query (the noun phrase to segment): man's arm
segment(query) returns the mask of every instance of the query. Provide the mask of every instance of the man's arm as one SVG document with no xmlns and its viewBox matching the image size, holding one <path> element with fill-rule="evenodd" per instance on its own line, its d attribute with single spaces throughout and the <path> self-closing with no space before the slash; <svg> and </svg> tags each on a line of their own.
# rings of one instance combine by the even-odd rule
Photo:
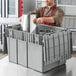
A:
<svg viewBox="0 0 76 76">
<path fill-rule="evenodd" d="M 40 8 L 39 8 L 33 11 L 28 12 L 27 14 L 36 14 L 36 18 L 38 18 L 42 16 L 43 11 L 43 7 L 42 7 Z M 23 15 L 20 17 L 19 18 L 20 23 L 21 22 Z"/>
<path fill-rule="evenodd" d="M 40 24 L 44 22 L 47 23 L 55 23 L 54 17 L 42 17 L 34 19 L 34 23 L 36 23 Z"/>
<path fill-rule="evenodd" d="M 60 26 L 62 22 L 64 14 L 63 10 L 59 8 L 56 10 L 54 17 L 53 15 L 55 21 L 55 25 L 58 26 Z"/>
<path fill-rule="evenodd" d="M 55 23 L 54 17 L 43 17 L 43 22 L 48 23 Z"/>
<path fill-rule="evenodd" d="M 57 25 L 55 26 L 60 26 L 61 25 L 64 14 L 64 13 L 59 7 L 55 12 L 54 16 L 50 17 L 43 17 L 37 18 L 33 21 L 36 23 L 40 24 L 44 22 L 47 23 L 51 23 Z"/>
</svg>

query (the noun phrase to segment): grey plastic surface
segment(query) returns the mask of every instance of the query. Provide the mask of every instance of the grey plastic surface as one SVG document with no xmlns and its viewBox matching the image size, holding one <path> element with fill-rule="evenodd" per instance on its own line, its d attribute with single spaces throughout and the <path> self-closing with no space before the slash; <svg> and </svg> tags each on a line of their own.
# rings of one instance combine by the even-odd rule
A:
<svg viewBox="0 0 76 76">
<path fill-rule="evenodd" d="M 59 59 L 59 44 L 58 33 L 55 33 L 54 36 L 54 43 L 55 55 L 55 61 L 58 61 Z"/>
<path fill-rule="evenodd" d="M 13 35 L 13 30 L 11 29 L 9 29 L 9 37 L 11 37 L 12 39 Z"/>
<path fill-rule="evenodd" d="M 61 28 L 60 30 L 60 28 L 50 27 L 50 30 L 51 28 L 54 32 L 47 34 L 45 31 L 45 34 L 43 35 L 37 34 L 26 32 L 21 31 L 12 29 L 12 31 L 10 33 L 9 37 L 7 37 L 7 42 L 9 53 L 9 58 L 10 62 L 18 63 L 19 64 L 23 66 L 28 67 L 41 72 L 45 72 L 49 70 L 65 63 L 67 59 L 69 59 L 71 56 L 72 45 L 71 44 L 71 34 L 69 30 L 70 29 L 65 29 Z M 46 28 L 44 29 L 47 30 L 49 27 L 46 29 L 47 26 L 46 26 L 42 28 Z"/>
<path fill-rule="evenodd" d="M 9 47 L 10 45 L 9 52 L 9 61 L 12 62 L 17 63 L 17 53 L 18 55 L 17 48 L 17 40 L 12 38 L 8 39 L 10 40 L 9 43 L 10 44 Z"/>
<path fill-rule="evenodd" d="M 65 53 L 64 49 L 65 51 L 64 47 L 64 43 L 63 32 L 60 32 L 59 35 L 59 42 L 60 52 L 60 56 L 59 54 L 60 58 L 60 65 L 66 60 L 64 59 L 65 57 Z"/>
<path fill-rule="evenodd" d="M 10 55 L 10 39 L 11 38 L 7 37 L 7 45 L 8 55 Z M 9 56 L 9 58 L 10 58 L 10 57 Z"/>
<path fill-rule="evenodd" d="M 18 64 L 20 64 L 26 67 L 27 67 L 27 55 L 28 57 L 27 52 L 27 44 L 25 40 L 25 42 L 21 40 L 18 40 Z"/>
<path fill-rule="evenodd" d="M 72 50 L 72 34 L 69 30 L 68 32 L 68 43 L 69 49 L 68 47 L 69 53 L 69 57 L 68 58 L 72 57 L 71 56 Z"/>
<path fill-rule="evenodd" d="M 22 31 L 14 30 L 13 29 L 14 38 L 17 39 L 22 40 L 23 38 L 23 32 Z"/>
<path fill-rule="evenodd" d="M 68 44 L 68 34 L 66 30 L 64 33 L 64 42 L 65 54 L 65 60 L 68 59 L 68 54 L 69 52 L 68 47 L 69 49 Z"/>
<path fill-rule="evenodd" d="M 42 51 L 42 46 L 40 45 L 35 44 L 31 43 L 28 43 L 28 67 L 34 69 L 38 71 L 43 72 L 43 63 L 42 58 L 43 60 Z"/>
</svg>

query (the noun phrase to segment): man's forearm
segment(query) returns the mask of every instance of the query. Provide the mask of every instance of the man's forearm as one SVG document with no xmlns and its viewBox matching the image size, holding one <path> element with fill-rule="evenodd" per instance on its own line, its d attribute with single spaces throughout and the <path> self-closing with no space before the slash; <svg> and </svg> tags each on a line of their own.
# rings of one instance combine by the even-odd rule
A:
<svg viewBox="0 0 76 76">
<path fill-rule="evenodd" d="M 54 17 L 43 17 L 43 21 L 47 23 L 55 23 Z"/>
</svg>

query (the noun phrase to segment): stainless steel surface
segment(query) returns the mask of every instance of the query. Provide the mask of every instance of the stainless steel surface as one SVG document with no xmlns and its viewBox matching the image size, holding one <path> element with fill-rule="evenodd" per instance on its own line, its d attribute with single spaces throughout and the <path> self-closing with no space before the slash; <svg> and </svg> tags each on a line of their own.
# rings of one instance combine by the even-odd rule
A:
<svg viewBox="0 0 76 76">
<path fill-rule="evenodd" d="M 37 15 L 33 14 L 31 15 L 30 16 L 30 33 L 35 32 L 36 26 L 37 25 L 33 23 L 33 20 L 37 17 L 35 16 Z"/>
<path fill-rule="evenodd" d="M 22 27 L 23 32 L 24 31 L 28 31 L 29 28 L 30 30 L 30 18 L 28 14 L 24 14 L 22 17 L 21 25 Z"/>
<path fill-rule="evenodd" d="M 32 69 L 28 69 L 23 67 L 22 66 L 11 63 L 8 61 L 8 57 L 3 58 L 5 59 L 0 60 L 0 75 L 3 76 L 76 76 L 76 57 L 73 57 L 71 59 L 67 60 L 66 64 L 66 68 L 65 66 L 59 67 L 55 69 L 53 69 L 45 73 L 41 73 L 33 70 Z M 74 55 L 76 56 L 76 54 Z"/>
<path fill-rule="evenodd" d="M 36 28 L 36 24 L 33 23 L 33 19 L 36 18 L 36 15 L 32 14 L 32 15 L 25 14 L 22 16 L 22 20 L 21 23 L 22 29 L 23 31 L 27 31 L 31 33 L 34 32 L 35 28 Z"/>
</svg>

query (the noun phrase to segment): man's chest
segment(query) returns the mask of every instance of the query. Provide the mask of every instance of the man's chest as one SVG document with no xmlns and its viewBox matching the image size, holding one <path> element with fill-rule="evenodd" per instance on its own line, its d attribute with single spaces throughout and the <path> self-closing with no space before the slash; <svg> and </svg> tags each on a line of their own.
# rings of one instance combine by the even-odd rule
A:
<svg viewBox="0 0 76 76">
<path fill-rule="evenodd" d="M 44 10 L 44 16 L 51 16 L 52 12 L 52 9 L 50 8 L 51 9 L 47 8 Z"/>
</svg>

